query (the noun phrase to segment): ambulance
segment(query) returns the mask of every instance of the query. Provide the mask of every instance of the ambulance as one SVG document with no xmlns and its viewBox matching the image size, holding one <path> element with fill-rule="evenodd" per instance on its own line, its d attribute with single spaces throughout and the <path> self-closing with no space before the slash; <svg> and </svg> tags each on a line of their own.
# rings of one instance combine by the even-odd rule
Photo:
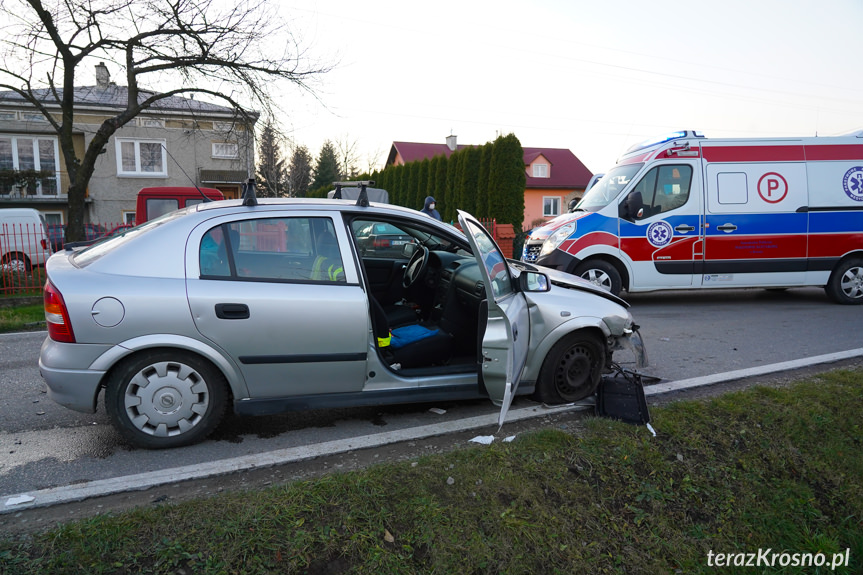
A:
<svg viewBox="0 0 863 575">
<path fill-rule="evenodd" d="M 585 195 L 572 212 L 532 231 L 524 244 L 522 261 L 576 274 L 616 294 L 671 289 L 824 287 L 828 297 L 841 304 L 863 304 L 863 131 L 846 136 L 769 139 L 709 139 L 694 131 L 679 131 L 631 147 Z"/>
</svg>

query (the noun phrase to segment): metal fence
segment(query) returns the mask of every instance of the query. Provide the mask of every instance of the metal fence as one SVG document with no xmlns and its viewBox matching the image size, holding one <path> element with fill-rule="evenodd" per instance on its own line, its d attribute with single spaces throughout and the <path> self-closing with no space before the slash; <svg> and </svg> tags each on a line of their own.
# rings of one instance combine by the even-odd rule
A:
<svg viewBox="0 0 863 575">
<path fill-rule="evenodd" d="M 65 249 L 65 226 L 51 224 L 45 229 L 41 225 L 5 223 L 0 226 L 0 296 L 29 295 L 40 295 L 46 280 L 45 263 L 52 253 Z M 103 236 L 118 228 L 120 224 L 89 224 L 85 224 L 85 235 L 87 240 L 93 240 Z"/>
</svg>

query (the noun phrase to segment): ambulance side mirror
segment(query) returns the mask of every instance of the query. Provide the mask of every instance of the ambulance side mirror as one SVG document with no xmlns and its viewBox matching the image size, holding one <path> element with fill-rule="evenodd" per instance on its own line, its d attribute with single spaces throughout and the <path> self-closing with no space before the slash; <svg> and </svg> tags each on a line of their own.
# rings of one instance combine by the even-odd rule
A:
<svg viewBox="0 0 863 575">
<path fill-rule="evenodd" d="M 637 218 L 642 218 L 644 214 L 644 206 L 641 192 L 637 191 L 634 191 L 629 193 L 623 201 L 619 205 L 619 218 L 632 221 Z"/>
</svg>

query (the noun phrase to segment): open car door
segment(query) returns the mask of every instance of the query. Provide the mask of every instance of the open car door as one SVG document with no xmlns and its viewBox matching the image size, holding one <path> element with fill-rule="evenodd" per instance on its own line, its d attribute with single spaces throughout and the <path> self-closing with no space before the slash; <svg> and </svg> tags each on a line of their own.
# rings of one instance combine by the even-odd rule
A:
<svg viewBox="0 0 863 575">
<path fill-rule="evenodd" d="M 505 258 L 491 236 L 477 220 L 467 213 L 459 210 L 459 222 L 469 241 L 481 271 L 488 305 L 488 320 L 481 348 L 482 359 L 480 373 L 490 397 L 495 404 L 500 406 L 499 425 L 501 426 L 515 394 L 526 359 L 530 333 L 527 303 L 523 294 L 517 288 Z"/>
</svg>

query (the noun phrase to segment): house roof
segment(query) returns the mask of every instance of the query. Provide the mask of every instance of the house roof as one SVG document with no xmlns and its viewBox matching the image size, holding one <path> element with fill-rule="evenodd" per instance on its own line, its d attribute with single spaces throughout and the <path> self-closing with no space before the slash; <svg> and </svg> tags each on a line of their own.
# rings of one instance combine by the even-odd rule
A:
<svg viewBox="0 0 863 575">
<path fill-rule="evenodd" d="M 111 83 L 106 86 L 92 86 L 76 87 L 74 99 L 76 104 L 81 106 L 99 108 L 122 109 L 126 107 L 129 93 L 128 88 Z M 234 115 L 234 108 L 178 96 L 170 96 L 154 102 L 148 110 L 169 111 L 187 113 L 207 113 L 221 115 Z M 34 96 L 45 103 L 49 107 L 59 106 L 58 102 L 63 96 L 63 90 L 58 88 L 56 98 L 50 89 L 33 90 Z M 1 91 L 0 96 L 0 105 L 26 106 L 30 107 L 30 103 L 17 93 L 12 91 Z M 139 90 L 138 101 L 141 102 L 157 92 L 143 90 Z"/>
<path fill-rule="evenodd" d="M 529 147 L 523 147 L 525 165 L 529 165 L 539 157 L 543 156 L 550 162 L 549 178 L 532 178 L 529 171 L 527 177 L 526 188 L 585 188 L 593 174 L 569 149 Z M 442 154 L 448 157 L 454 152 L 445 144 L 439 144 L 404 142 L 393 142 L 387 162 L 387 166 L 393 164 L 397 154 L 407 163 L 437 156 Z M 460 150 L 470 146 L 460 145 L 456 148 Z"/>
<path fill-rule="evenodd" d="M 525 164 L 529 165 L 541 155 L 547 159 L 550 165 L 548 178 L 535 178 L 531 176 L 529 170 L 526 182 L 526 188 L 585 188 L 593 174 L 569 149 L 523 147 Z"/>
<path fill-rule="evenodd" d="M 400 155 L 405 164 L 415 161 L 419 161 L 441 155 L 449 156 L 454 152 L 445 144 L 418 143 L 410 142 L 395 142 L 394 140 L 387 160 L 386 165 L 390 165 L 394 163 L 396 155 Z M 459 150 L 469 147 L 464 145 L 458 145 L 456 149 Z"/>
</svg>

